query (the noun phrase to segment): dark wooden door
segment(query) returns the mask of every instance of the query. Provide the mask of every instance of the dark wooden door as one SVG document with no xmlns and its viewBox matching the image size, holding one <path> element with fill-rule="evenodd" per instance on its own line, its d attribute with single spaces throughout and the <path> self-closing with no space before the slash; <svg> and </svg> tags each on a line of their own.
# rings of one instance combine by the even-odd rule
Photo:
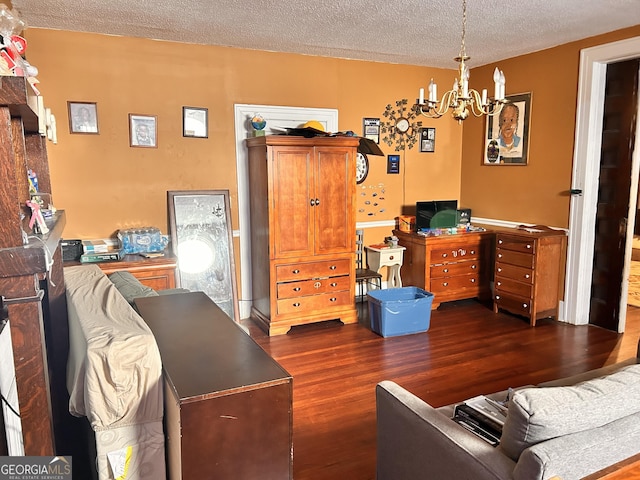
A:
<svg viewBox="0 0 640 480">
<path fill-rule="evenodd" d="M 631 167 L 636 117 L 638 74 L 640 60 L 636 59 L 608 65 L 607 69 L 604 110 L 598 199 L 596 222 L 595 243 L 592 284 L 591 290 L 590 323 L 608 329 L 617 331 L 618 327 L 628 214 L 631 184 Z"/>
</svg>

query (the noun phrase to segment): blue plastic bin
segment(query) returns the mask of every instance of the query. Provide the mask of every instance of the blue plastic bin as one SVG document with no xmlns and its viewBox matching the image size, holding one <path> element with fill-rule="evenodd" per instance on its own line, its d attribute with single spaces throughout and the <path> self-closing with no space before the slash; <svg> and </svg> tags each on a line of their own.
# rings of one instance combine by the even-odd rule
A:
<svg viewBox="0 0 640 480">
<path fill-rule="evenodd" d="M 417 287 L 403 287 L 380 290 L 372 290 L 367 293 L 368 299 L 371 328 L 374 332 L 384 337 L 396 336 L 424 332 L 429 330 L 431 310 L 434 294 Z"/>
</svg>

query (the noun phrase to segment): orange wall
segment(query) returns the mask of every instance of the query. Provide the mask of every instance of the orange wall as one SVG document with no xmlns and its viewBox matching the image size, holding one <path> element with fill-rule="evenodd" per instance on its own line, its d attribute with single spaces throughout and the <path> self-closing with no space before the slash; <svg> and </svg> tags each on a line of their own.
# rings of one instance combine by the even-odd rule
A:
<svg viewBox="0 0 640 480">
<path fill-rule="evenodd" d="M 32 28 L 24 32 L 29 44 L 26 58 L 39 69 L 40 88 L 46 103 L 57 117 L 58 145 L 48 144 L 55 204 L 67 212 L 66 238 L 93 238 L 111 236 L 116 229 L 154 224 L 167 232 L 166 190 L 230 189 L 233 229 L 238 229 L 234 118 L 234 103 L 277 105 L 339 109 L 339 130 L 352 130 L 361 135 L 363 117 L 381 117 L 387 104 L 403 98 L 415 101 L 419 87 L 425 86 L 432 75 L 442 84 L 449 84 L 454 71 L 418 67 L 196 45 Z M 420 153 L 416 146 L 402 158 L 403 169 L 400 175 L 387 175 L 385 157 L 370 157 L 371 171 L 363 187 L 385 184 L 385 212 L 371 216 L 359 212 L 358 221 L 392 220 L 401 212 L 403 203 L 410 204 L 423 198 L 459 198 L 462 129 L 451 120 L 425 122 L 437 127 L 436 154 Z M 97 102 L 100 135 L 69 134 L 66 101 Z M 158 116 L 158 149 L 133 148 L 129 146 L 128 113 Z M 209 111 L 209 137 L 205 139 L 182 138 L 181 106 L 206 107 Z M 396 153 L 390 146 L 380 144 L 386 154 Z M 391 234 L 386 228 L 380 235 Z"/>
<path fill-rule="evenodd" d="M 580 50 L 586 48 L 640 35 L 640 26 L 623 30 L 488 65 L 472 70 L 471 84 L 492 85 L 493 70 L 497 66 L 504 71 L 507 81 L 507 94 L 532 92 L 528 166 L 482 166 L 485 120 L 474 118 L 464 122 L 461 191 L 461 202 L 472 208 L 474 216 L 518 222 L 536 223 L 559 227 L 569 227 L 569 190 L 571 186 L 576 108 Z"/>
</svg>

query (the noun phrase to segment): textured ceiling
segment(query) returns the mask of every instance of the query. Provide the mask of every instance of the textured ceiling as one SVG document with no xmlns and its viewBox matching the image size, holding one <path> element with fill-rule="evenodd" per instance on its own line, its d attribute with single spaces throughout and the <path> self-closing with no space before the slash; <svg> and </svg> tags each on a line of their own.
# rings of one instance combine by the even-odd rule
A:
<svg viewBox="0 0 640 480">
<path fill-rule="evenodd" d="M 459 54 L 462 24 L 462 0 L 456 0 L 315 0 L 92 0 L 13 0 L 12 4 L 29 26 L 186 42 L 384 62 L 454 68 L 453 58 Z M 478 66 L 611 31 L 640 24 L 640 0 L 468 0 L 466 45 L 471 67 Z"/>
</svg>

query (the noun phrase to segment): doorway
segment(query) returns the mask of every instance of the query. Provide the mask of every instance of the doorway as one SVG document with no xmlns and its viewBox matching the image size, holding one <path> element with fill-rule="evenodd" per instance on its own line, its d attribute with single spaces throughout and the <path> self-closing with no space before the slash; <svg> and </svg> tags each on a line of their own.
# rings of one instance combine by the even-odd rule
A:
<svg viewBox="0 0 640 480">
<path fill-rule="evenodd" d="M 640 57 L 640 36 L 629 39 L 585 49 L 581 53 L 573 169 L 571 190 L 583 193 L 571 197 L 569 238 L 565 290 L 562 318 L 569 323 L 580 325 L 589 324 L 589 318 L 594 247 L 595 243 L 595 227 L 603 120 L 606 71 L 608 64 L 632 59 Z M 620 309 L 618 328 L 618 332 L 624 332 L 626 316 L 626 309 Z M 634 177 L 637 182 L 639 154 L 636 148 L 633 155 L 633 167 Z M 631 252 L 632 232 L 627 232 L 626 255 Z M 621 301 L 626 303 L 627 285 L 623 284 Z M 623 275 L 628 275 L 628 262 L 625 262 L 626 270 Z M 638 138 L 638 124 L 634 135 Z"/>
</svg>

